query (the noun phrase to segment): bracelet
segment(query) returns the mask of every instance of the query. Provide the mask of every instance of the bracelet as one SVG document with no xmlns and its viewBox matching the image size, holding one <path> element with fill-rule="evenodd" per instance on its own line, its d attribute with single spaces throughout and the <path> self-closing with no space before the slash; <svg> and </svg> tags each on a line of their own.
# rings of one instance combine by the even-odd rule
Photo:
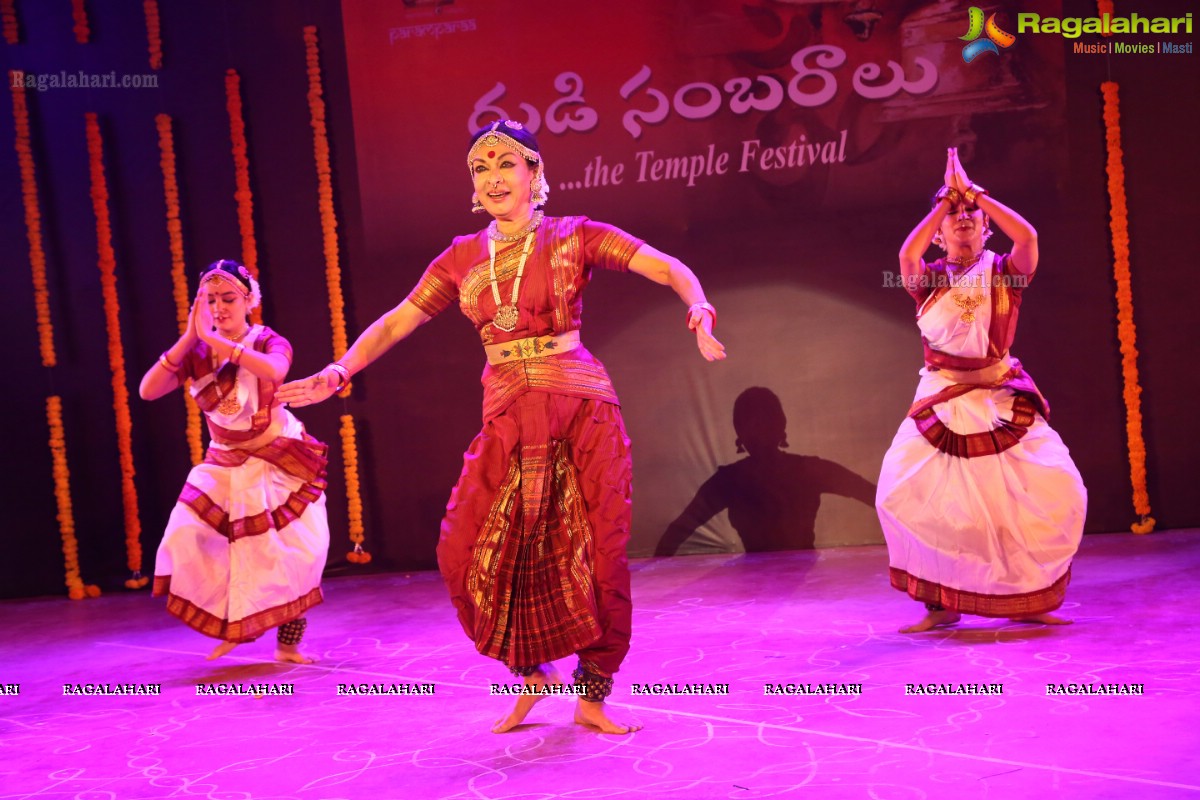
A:
<svg viewBox="0 0 1200 800">
<path fill-rule="evenodd" d="M 333 369 L 338 376 L 339 380 L 335 390 L 339 395 L 350 386 L 351 378 L 348 368 L 338 362 L 332 362 L 324 369 Z"/>
<path fill-rule="evenodd" d="M 239 366 L 241 357 L 245 347 L 244 343 L 238 343 L 235 347 L 232 352 L 229 359 L 235 366 Z"/>
<path fill-rule="evenodd" d="M 705 311 L 711 314 L 714 327 L 716 325 L 717 315 L 715 307 L 705 301 L 692 304 L 688 309 L 686 317 L 686 323 L 689 330 L 694 330 L 696 326 L 692 321 L 694 312 Z"/>
<path fill-rule="evenodd" d="M 171 363 L 167 357 L 167 353 L 165 350 L 160 356 L 158 360 L 159 364 L 172 373 L 177 373 L 181 368 L 183 364 L 176 365 Z"/>
<path fill-rule="evenodd" d="M 973 183 L 963 194 L 964 200 L 970 205 L 976 205 L 976 198 L 980 195 L 985 195 L 989 193 L 985 188 Z"/>
<path fill-rule="evenodd" d="M 948 185 L 944 185 L 935 195 L 935 201 L 948 200 L 952 206 L 958 204 L 960 200 L 960 194 L 957 189 Z"/>
</svg>

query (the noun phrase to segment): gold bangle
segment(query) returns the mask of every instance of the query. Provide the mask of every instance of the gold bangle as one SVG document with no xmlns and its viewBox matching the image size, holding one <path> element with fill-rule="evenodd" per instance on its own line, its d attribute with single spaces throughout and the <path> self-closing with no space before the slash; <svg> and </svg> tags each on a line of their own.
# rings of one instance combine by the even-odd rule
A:
<svg viewBox="0 0 1200 800">
<path fill-rule="evenodd" d="M 968 205 L 976 205 L 976 200 L 979 195 L 985 195 L 989 192 L 984 188 L 976 184 L 972 184 L 963 194 L 964 199 Z"/>
<path fill-rule="evenodd" d="M 164 351 L 160 356 L 158 360 L 159 364 L 172 373 L 177 373 L 181 368 L 183 364 L 176 365 L 171 363 L 167 357 L 167 353 Z"/>
<path fill-rule="evenodd" d="M 944 185 L 935 195 L 936 201 L 948 200 L 952 206 L 958 204 L 960 200 L 960 194 L 957 189 L 948 185 Z"/>
<path fill-rule="evenodd" d="M 230 356 L 230 362 L 236 366 L 240 366 L 240 360 L 245 347 L 244 343 L 239 343 L 234 348 Z"/>
</svg>

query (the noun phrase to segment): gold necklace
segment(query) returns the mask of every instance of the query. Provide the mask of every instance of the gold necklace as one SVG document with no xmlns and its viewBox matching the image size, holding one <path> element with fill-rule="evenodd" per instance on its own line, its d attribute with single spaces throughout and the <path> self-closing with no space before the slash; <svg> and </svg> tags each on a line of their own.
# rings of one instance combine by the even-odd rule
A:
<svg viewBox="0 0 1200 800">
<path fill-rule="evenodd" d="M 495 269 L 496 251 L 496 239 L 489 238 L 488 244 L 489 254 L 490 284 L 497 309 L 492 322 L 493 326 L 506 332 L 514 331 L 519 320 L 519 311 L 517 307 L 517 303 L 521 280 L 532 241 L 535 235 L 535 229 L 530 229 L 526 235 L 512 290 L 510 304 L 503 304 L 500 296 Z"/>
<path fill-rule="evenodd" d="M 241 370 L 238 365 L 234 365 L 234 383 L 230 392 L 222 393 L 219 382 L 219 366 L 215 351 L 211 349 L 211 359 L 213 367 L 213 385 L 218 397 L 217 412 L 227 416 L 234 416 L 239 413 L 242 407 L 238 395 Z M 231 341 L 238 342 L 245 338 L 252 328 L 249 324 L 240 335 L 231 338 Z"/>
<path fill-rule="evenodd" d="M 953 257 L 947 256 L 945 260 L 947 264 L 954 264 L 960 266 L 969 266 L 974 264 L 981 258 L 983 250 L 968 256 L 958 257 Z"/>
<path fill-rule="evenodd" d="M 227 416 L 235 416 L 241 409 L 241 404 L 238 398 L 238 391 L 240 375 L 240 370 L 235 367 L 234 383 L 230 393 L 222 393 L 219 382 L 219 375 L 214 366 L 214 373 L 213 384 L 218 397 L 217 412 Z"/>
<path fill-rule="evenodd" d="M 962 311 L 960 318 L 961 322 L 969 324 L 975 322 L 976 318 L 975 313 L 975 309 L 984 302 L 985 297 L 980 295 L 967 295 L 955 294 L 953 297 L 954 302 Z"/>
<path fill-rule="evenodd" d="M 952 285 L 957 287 L 963 285 L 961 282 L 966 281 L 966 277 L 979 262 L 983 253 L 982 251 L 970 255 L 956 258 L 947 256 L 945 260 L 947 267 L 946 271 Z M 969 308 L 964 315 L 964 322 L 971 322 L 965 317 L 971 313 Z M 954 270 L 954 266 L 959 267 Z"/>
<path fill-rule="evenodd" d="M 509 243 L 518 241 L 534 231 L 540 226 L 544 215 L 544 211 L 538 210 L 533 213 L 531 220 L 524 227 L 512 234 L 506 234 L 499 231 L 498 221 L 494 220 L 490 223 L 487 229 L 488 236 L 490 240 L 495 241 Z"/>
</svg>

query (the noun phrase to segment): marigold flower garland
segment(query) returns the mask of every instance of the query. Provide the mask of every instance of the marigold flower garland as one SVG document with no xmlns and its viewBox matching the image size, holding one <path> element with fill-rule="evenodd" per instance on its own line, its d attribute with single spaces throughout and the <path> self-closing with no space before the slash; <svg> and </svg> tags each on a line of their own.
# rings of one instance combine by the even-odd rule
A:
<svg viewBox="0 0 1200 800">
<path fill-rule="evenodd" d="M 307 69 L 309 82 L 308 98 L 314 142 L 314 150 L 318 179 L 318 190 L 332 329 L 334 359 L 340 359 L 347 349 L 347 342 L 337 236 L 336 232 L 337 224 L 333 203 L 329 144 L 327 134 L 316 30 L 315 26 L 306 26 L 304 30 Z"/>
<path fill-rule="evenodd" d="M 354 544 L 354 549 L 345 556 L 350 563 L 365 564 L 371 562 L 371 554 L 363 549 L 364 533 L 362 518 L 362 505 L 358 475 L 358 458 L 356 442 L 356 433 L 352 415 L 346 414 L 340 417 L 347 496 L 348 508 L 349 538 Z"/>
<path fill-rule="evenodd" d="M 90 28 L 86 10 L 84 0 L 72 0 L 75 38 L 78 43 L 88 43 L 90 35 Z"/>
<path fill-rule="evenodd" d="M 334 360 L 340 359 L 348 349 L 337 235 L 337 223 L 333 200 L 332 176 L 319 57 L 317 30 L 315 26 L 307 26 L 303 29 L 306 48 L 306 62 L 309 85 L 308 98 L 314 142 L 314 151 L 318 180 L 318 192 L 331 320 Z M 355 547 L 346 557 L 352 563 L 366 564 L 371 560 L 371 555 L 363 549 L 364 532 L 354 420 L 351 414 L 341 415 L 341 432 L 348 508 L 349 536 Z"/>
<path fill-rule="evenodd" d="M 1155 524 L 1151 511 L 1146 478 L 1146 445 L 1143 437 L 1140 401 L 1141 391 L 1137 362 L 1136 329 L 1134 321 L 1129 254 L 1128 214 L 1126 203 L 1117 82 L 1107 81 L 1101 84 L 1104 101 L 1104 119 L 1106 130 L 1108 188 L 1111 208 L 1110 213 L 1118 314 L 1118 328 L 1124 383 L 1124 400 L 1127 411 L 1126 427 L 1134 508 L 1141 519 L 1130 527 L 1134 533 L 1143 534 L 1151 532 Z"/>
<path fill-rule="evenodd" d="M 186 267 L 183 250 L 182 231 L 179 208 L 179 199 L 171 117 L 166 114 L 158 114 L 156 118 L 161 156 L 160 163 L 163 175 L 168 237 L 171 255 L 173 290 L 180 336 L 185 332 L 191 304 L 185 272 Z M 187 412 L 187 426 L 186 431 L 192 465 L 198 465 L 203 457 L 200 410 L 188 388 L 190 380 L 183 393 Z"/>
<path fill-rule="evenodd" d="M 15 44 L 19 43 L 19 30 L 15 7 L 14 0 L 0 0 L 0 21 L 2 21 L 3 31 L 4 38 L 8 44 Z"/>
<path fill-rule="evenodd" d="M 23 85 L 10 79 L 13 97 L 15 128 L 15 144 L 20 170 L 37 310 L 40 349 L 43 365 L 49 369 L 56 365 L 45 258 L 42 241 L 35 168 L 31 145 L 31 132 Z M 65 427 L 63 423 L 61 397 L 52 394 L 47 400 L 47 417 L 58 520 L 64 558 L 65 583 L 70 599 L 100 596 L 99 587 L 83 583 L 78 560 L 78 549 L 70 490 L 70 480 L 66 451 Z"/>
<path fill-rule="evenodd" d="M 31 133 L 24 87 L 10 72 L 10 85 L 12 89 L 17 151 L 25 211 L 25 220 L 29 242 L 40 353 L 43 365 L 48 368 L 56 366 L 56 356 L 53 340 L 53 329 L 50 314 L 45 252 L 43 247 L 34 163 L 31 146 Z"/>
<path fill-rule="evenodd" d="M 126 537 L 127 564 L 132 574 L 125 584 L 130 588 L 139 588 L 148 584 L 148 577 L 141 575 L 142 553 L 140 541 L 141 528 L 134 479 L 135 471 L 131 446 L 132 430 L 123 348 L 120 336 L 119 308 L 115 270 L 115 255 L 112 245 L 108 201 L 109 197 L 103 162 L 103 147 L 97 115 L 90 112 L 85 115 L 86 121 L 92 201 L 97 225 L 98 260 L 104 304 L 117 433 Z"/>
<path fill-rule="evenodd" d="M 155 70 L 162 69 L 162 48 L 159 10 L 157 0 L 144 0 L 143 4 L 148 36 L 149 62 L 151 68 Z"/>
<path fill-rule="evenodd" d="M 62 535 L 65 570 L 65 584 L 68 589 L 68 596 L 74 600 L 98 597 L 101 593 L 97 586 L 85 584 L 81 577 L 78 559 L 78 550 L 69 485 L 69 473 L 66 451 L 65 433 L 62 418 L 62 405 L 60 396 L 54 395 L 47 398 L 47 420 L 50 433 L 49 444 L 52 455 L 52 466 L 58 510 L 57 517 Z"/>
<path fill-rule="evenodd" d="M 1097 6 L 1098 16 L 1102 18 L 1107 15 L 1111 18 L 1114 14 L 1113 0 L 1097 0 Z M 1108 37 L 1112 35 L 1109 30 L 1102 31 L 1102 36 Z"/>
<path fill-rule="evenodd" d="M 240 90 L 240 78 L 236 70 L 228 69 L 226 75 L 227 112 L 230 120 L 230 131 L 236 180 L 235 198 L 237 202 L 239 226 L 243 248 L 243 263 L 254 277 L 258 279 L 257 253 L 253 222 L 253 199 L 250 185 L 248 151 Z M 251 311 L 252 322 L 261 323 L 261 307 Z"/>
</svg>

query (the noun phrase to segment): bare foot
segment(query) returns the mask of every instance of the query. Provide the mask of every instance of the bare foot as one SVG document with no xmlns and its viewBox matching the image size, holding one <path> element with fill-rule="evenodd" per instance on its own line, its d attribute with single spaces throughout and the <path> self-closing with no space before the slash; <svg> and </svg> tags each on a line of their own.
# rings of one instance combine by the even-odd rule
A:
<svg viewBox="0 0 1200 800">
<path fill-rule="evenodd" d="M 1050 613 L 1041 614 L 1022 617 L 1010 618 L 1010 621 L 1021 623 L 1038 623 L 1050 625 L 1068 625 L 1073 623 L 1073 620 L 1068 619 L 1056 616 Z"/>
<path fill-rule="evenodd" d="M 282 662 L 301 664 L 310 664 L 315 663 L 317 659 L 306 655 L 300 652 L 297 645 L 291 645 L 277 644 L 275 652 L 275 660 Z"/>
<path fill-rule="evenodd" d="M 917 623 L 899 629 L 899 633 L 914 633 L 927 631 L 937 627 L 953 625 L 960 621 L 961 615 L 956 611 L 944 610 L 929 611 L 923 619 Z"/>
<path fill-rule="evenodd" d="M 642 729 L 644 725 L 636 724 L 616 723 L 607 716 L 604 702 L 590 702 L 580 698 L 577 703 L 574 715 L 574 722 L 599 729 L 600 733 L 617 734 L 628 734 Z"/>
<path fill-rule="evenodd" d="M 239 642 L 223 641 L 213 649 L 207 657 L 207 660 L 214 660 L 229 653 L 231 651 L 238 646 Z"/>
<path fill-rule="evenodd" d="M 491 730 L 495 733 L 503 733 L 522 723 L 526 716 L 536 703 L 550 695 L 542 694 L 523 694 L 518 696 L 513 708 L 508 715 L 496 721 Z M 548 685 L 563 685 L 563 680 L 561 675 L 553 664 L 546 664 L 541 666 L 537 672 L 524 678 L 524 685 L 528 687 L 540 688 Z"/>
</svg>

